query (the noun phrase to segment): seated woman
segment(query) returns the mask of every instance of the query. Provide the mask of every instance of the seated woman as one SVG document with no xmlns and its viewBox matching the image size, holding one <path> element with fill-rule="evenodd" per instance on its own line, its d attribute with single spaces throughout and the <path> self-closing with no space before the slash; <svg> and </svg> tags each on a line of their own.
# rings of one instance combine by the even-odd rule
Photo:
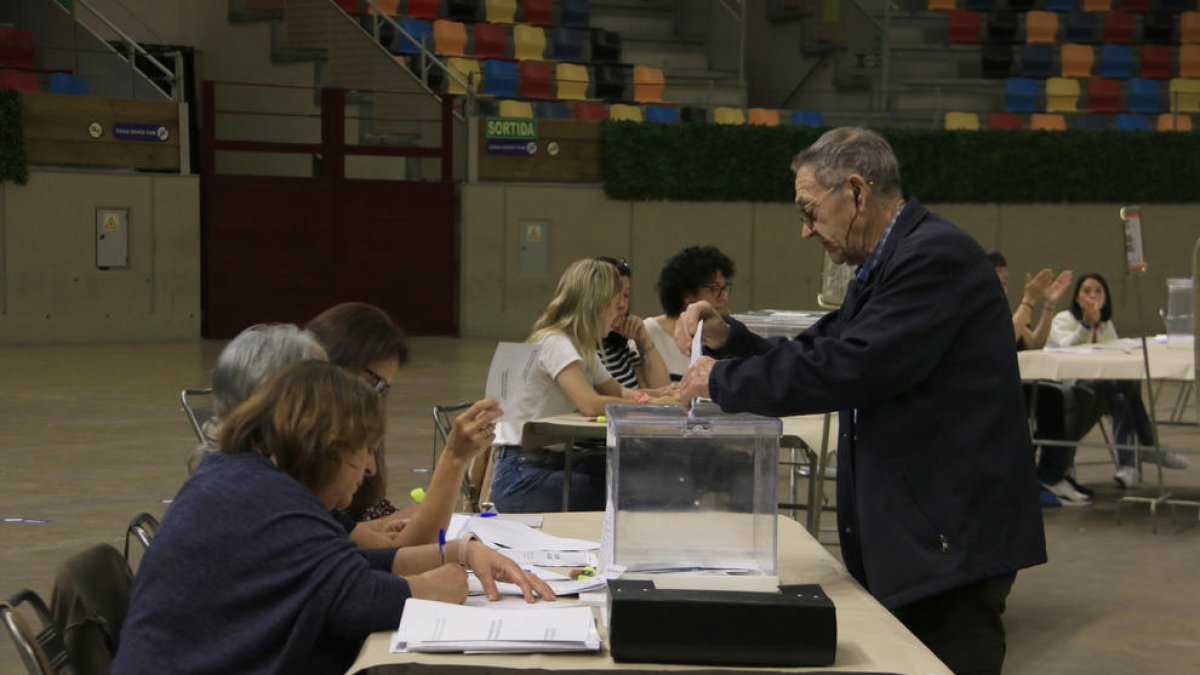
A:
<svg viewBox="0 0 1200 675">
<path fill-rule="evenodd" d="M 495 400 L 487 399 L 477 402 L 457 417 L 430 480 L 424 502 L 395 516 L 396 509 L 386 497 L 387 489 L 385 451 L 382 443 L 372 448 L 376 469 L 356 492 L 347 515 L 357 524 L 351 536 L 363 546 L 409 545 L 436 542 L 439 529 L 447 528 L 456 503 L 464 475 L 471 461 L 479 452 L 490 447 L 493 440 L 494 421 L 502 415 Z M 335 305 L 311 320 L 306 327 L 326 349 L 330 360 L 371 385 L 385 400 L 399 369 L 408 360 L 405 334 L 386 312 L 374 305 L 351 302 Z"/>
<path fill-rule="evenodd" d="M 1090 273 L 1082 276 L 1077 281 L 1071 307 L 1055 315 L 1047 345 L 1053 347 L 1064 347 L 1082 344 L 1117 341 L 1118 335 L 1112 320 L 1112 300 L 1106 280 L 1100 274 Z M 1155 441 L 1149 418 L 1140 394 L 1140 382 L 1133 380 L 1087 381 L 1099 400 L 1105 402 L 1113 418 L 1115 442 L 1120 445 L 1152 446 Z M 1135 486 L 1138 480 L 1137 455 L 1134 450 L 1118 450 L 1118 468 L 1113 478 L 1120 487 L 1127 489 Z M 1190 465 L 1187 459 L 1175 452 L 1164 452 L 1161 464 L 1167 468 L 1183 469 Z M 1159 457 L 1153 450 L 1142 450 L 1141 461 L 1158 461 Z"/>
<path fill-rule="evenodd" d="M 736 270 L 732 260 L 714 246 L 690 246 L 671 257 L 663 265 L 657 287 L 664 314 L 644 319 L 646 331 L 662 357 L 673 380 L 679 380 L 688 369 L 689 359 L 676 345 L 674 336 L 676 321 L 689 304 L 703 300 L 708 302 L 719 312 L 723 312 Z"/>
<path fill-rule="evenodd" d="M 400 549 L 357 549 L 329 510 L 346 507 L 370 468 L 370 449 L 383 435 L 385 419 L 381 398 L 359 379 L 324 361 L 304 361 L 280 371 L 226 418 L 218 438 L 219 452 L 208 455 L 177 495 L 140 564 L 113 674 L 185 672 L 228 673 L 344 673 L 370 632 L 396 629 L 407 597 L 460 603 L 467 595 L 466 567 L 473 571 L 496 600 L 495 581 L 517 582 L 531 603 L 535 593 L 549 599 L 554 595 L 544 583 L 523 573 L 515 563 L 471 539 Z"/>
<path fill-rule="evenodd" d="M 621 301 L 621 283 L 615 266 L 592 257 L 573 262 L 560 278 L 555 295 L 536 322 L 527 342 L 537 345 L 532 368 L 525 381 L 525 391 L 515 410 L 510 410 L 511 419 L 524 421 L 572 412 L 577 409 L 587 416 L 603 415 L 607 403 L 655 402 L 673 403 L 676 399 L 671 396 L 654 399 L 645 393 L 626 389 L 612 378 L 597 356 L 601 340 L 617 317 Z M 499 449 L 494 473 L 492 499 L 500 512 L 532 512 L 561 510 L 564 476 L 564 452 L 522 448 L 524 422 L 499 422 L 495 442 Z M 570 489 L 570 510 L 602 510 L 605 503 L 605 470 L 602 456 L 593 455 L 573 466 Z"/>
<path fill-rule="evenodd" d="M 671 383 L 666 365 L 649 335 L 641 318 L 629 314 L 629 296 L 631 281 L 631 267 L 623 258 L 602 257 L 597 258 L 613 265 L 620 273 L 621 287 L 617 317 L 602 342 L 601 356 L 606 370 L 623 386 L 630 389 L 643 389 L 653 396 L 668 393 Z"/>
</svg>

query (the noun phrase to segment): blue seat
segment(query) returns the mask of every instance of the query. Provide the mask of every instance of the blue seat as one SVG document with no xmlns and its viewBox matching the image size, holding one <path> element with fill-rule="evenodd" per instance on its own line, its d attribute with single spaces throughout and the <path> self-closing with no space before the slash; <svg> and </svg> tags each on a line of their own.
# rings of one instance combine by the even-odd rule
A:
<svg viewBox="0 0 1200 675">
<path fill-rule="evenodd" d="M 793 110 L 791 116 L 791 123 L 796 126 L 825 127 L 825 122 L 822 111 L 804 110 Z"/>
<path fill-rule="evenodd" d="M 569 103 L 564 101 L 539 101 L 534 103 L 535 116 L 539 119 L 572 119 L 572 111 Z"/>
<path fill-rule="evenodd" d="M 1127 91 L 1127 108 L 1130 112 L 1139 113 L 1156 113 L 1161 112 L 1162 87 L 1160 81 L 1141 78 L 1133 78 L 1129 80 Z"/>
<path fill-rule="evenodd" d="M 673 124 L 679 122 L 679 116 L 678 111 L 674 106 L 658 105 L 647 105 L 643 107 L 644 121 L 651 123 Z"/>
<path fill-rule="evenodd" d="M 559 10 L 560 10 L 559 21 L 561 25 L 585 28 L 590 25 L 590 0 L 561 0 Z"/>
<path fill-rule="evenodd" d="M 586 31 L 573 28 L 557 27 L 552 29 L 550 36 L 551 52 L 555 60 L 574 62 L 583 62 Z"/>
<path fill-rule="evenodd" d="M 1074 8 L 1075 0 L 1044 0 L 1044 9 L 1051 12 L 1066 13 L 1071 12 Z"/>
<path fill-rule="evenodd" d="M 481 70 L 482 80 L 480 93 L 503 98 L 518 98 L 517 88 L 518 82 L 518 64 L 514 61 L 489 59 L 481 61 Z"/>
<path fill-rule="evenodd" d="M 1041 110 L 1038 81 L 1033 79 L 1018 77 L 1012 77 L 1005 80 L 1005 111 L 1015 113 L 1033 113 Z"/>
<path fill-rule="evenodd" d="M 84 78 L 62 73 L 51 73 L 49 77 L 48 88 L 51 93 L 74 95 L 89 95 L 90 91 L 87 82 Z"/>
<path fill-rule="evenodd" d="M 1113 44 L 1104 44 L 1100 50 L 1100 73 L 1102 77 L 1113 79 L 1128 79 L 1133 76 L 1134 54 L 1132 46 Z"/>
<path fill-rule="evenodd" d="M 1087 44 L 1096 44 L 1097 40 L 1098 15 L 1087 12 L 1071 12 L 1066 16 L 1064 34 L 1066 43 Z"/>
<path fill-rule="evenodd" d="M 1022 46 L 1021 57 L 1021 67 L 1020 72 L 1022 77 L 1027 78 L 1045 79 L 1054 76 L 1053 68 L 1054 54 L 1053 46 L 1046 44 L 1027 44 Z"/>
<path fill-rule="evenodd" d="M 1069 117 L 1069 128 L 1083 130 L 1106 130 L 1110 128 L 1110 119 L 1108 115 L 1080 114 Z"/>
<path fill-rule="evenodd" d="M 1149 122 L 1146 117 L 1136 114 L 1120 114 L 1114 117 L 1114 128 L 1118 130 L 1127 131 L 1149 131 L 1150 127 Z"/>
<path fill-rule="evenodd" d="M 409 17 L 397 17 L 397 24 L 414 38 L 425 45 L 427 49 L 432 50 L 434 40 L 433 39 L 432 23 L 428 20 L 416 19 Z M 395 54 L 415 55 L 420 53 L 420 49 L 406 39 L 397 31 L 393 39 L 390 51 Z"/>
</svg>

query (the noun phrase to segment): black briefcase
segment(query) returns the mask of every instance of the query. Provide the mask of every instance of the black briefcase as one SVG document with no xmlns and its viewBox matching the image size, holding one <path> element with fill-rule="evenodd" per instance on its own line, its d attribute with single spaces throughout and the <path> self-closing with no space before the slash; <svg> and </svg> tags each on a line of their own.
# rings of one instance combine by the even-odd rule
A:
<svg viewBox="0 0 1200 675">
<path fill-rule="evenodd" d="M 835 606 L 818 585 L 782 585 L 778 593 L 734 591 L 656 589 L 653 581 L 631 580 L 609 581 L 609 639 L 612 658 L 618 662 L 678 663 L 741 666 L 826 666 L 834 664 L 837 639 Z"/>
</svg>

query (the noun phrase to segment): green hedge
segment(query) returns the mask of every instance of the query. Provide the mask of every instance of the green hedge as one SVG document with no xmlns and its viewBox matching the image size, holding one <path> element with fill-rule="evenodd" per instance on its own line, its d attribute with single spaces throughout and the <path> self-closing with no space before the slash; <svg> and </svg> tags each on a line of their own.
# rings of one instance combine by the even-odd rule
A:
<svg viewBox="0 0 1200 675">
<path fill-rule="evenodd" d="M 19 92 L 12 90 L 0 90 L 0 182 L 11 181 L 21 184 L 27 183 L 28 174 L 22 125 L 21 101 Z"/>
<path fill-rule="evenodd" d="M 905 192 L 927 203 L 1179 203 L 1200 201 L 1200 134 L 1108 131 L 958 131 L 881 129 L 898 154 Z M 603 126 L 602 155 L 605 192 L 612 199 L 633 200 L 791 202 L 793 177 L 788 167 L 792 156 L 815 140 L 823 130 L 804 127 L 763 127 L 687 124 L 666 125 L 608 121 Z"/>
</svg>

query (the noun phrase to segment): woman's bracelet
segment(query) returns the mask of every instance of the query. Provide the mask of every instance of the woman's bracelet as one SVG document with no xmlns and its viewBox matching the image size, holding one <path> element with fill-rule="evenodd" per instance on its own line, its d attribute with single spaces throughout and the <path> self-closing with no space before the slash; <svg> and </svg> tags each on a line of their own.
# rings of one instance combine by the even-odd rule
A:
<svg viewBox="0 0 1200 675">
<path fill-rule="evenodd" d="M 465 568 L 467 565 L 467 554 L 469 543 L 473 540 L 478 541 L 479 539 L 475 533 L 469 531 L 464 533 L 459 540 L 459 558 L 458 563 Z"/>
</svg>

